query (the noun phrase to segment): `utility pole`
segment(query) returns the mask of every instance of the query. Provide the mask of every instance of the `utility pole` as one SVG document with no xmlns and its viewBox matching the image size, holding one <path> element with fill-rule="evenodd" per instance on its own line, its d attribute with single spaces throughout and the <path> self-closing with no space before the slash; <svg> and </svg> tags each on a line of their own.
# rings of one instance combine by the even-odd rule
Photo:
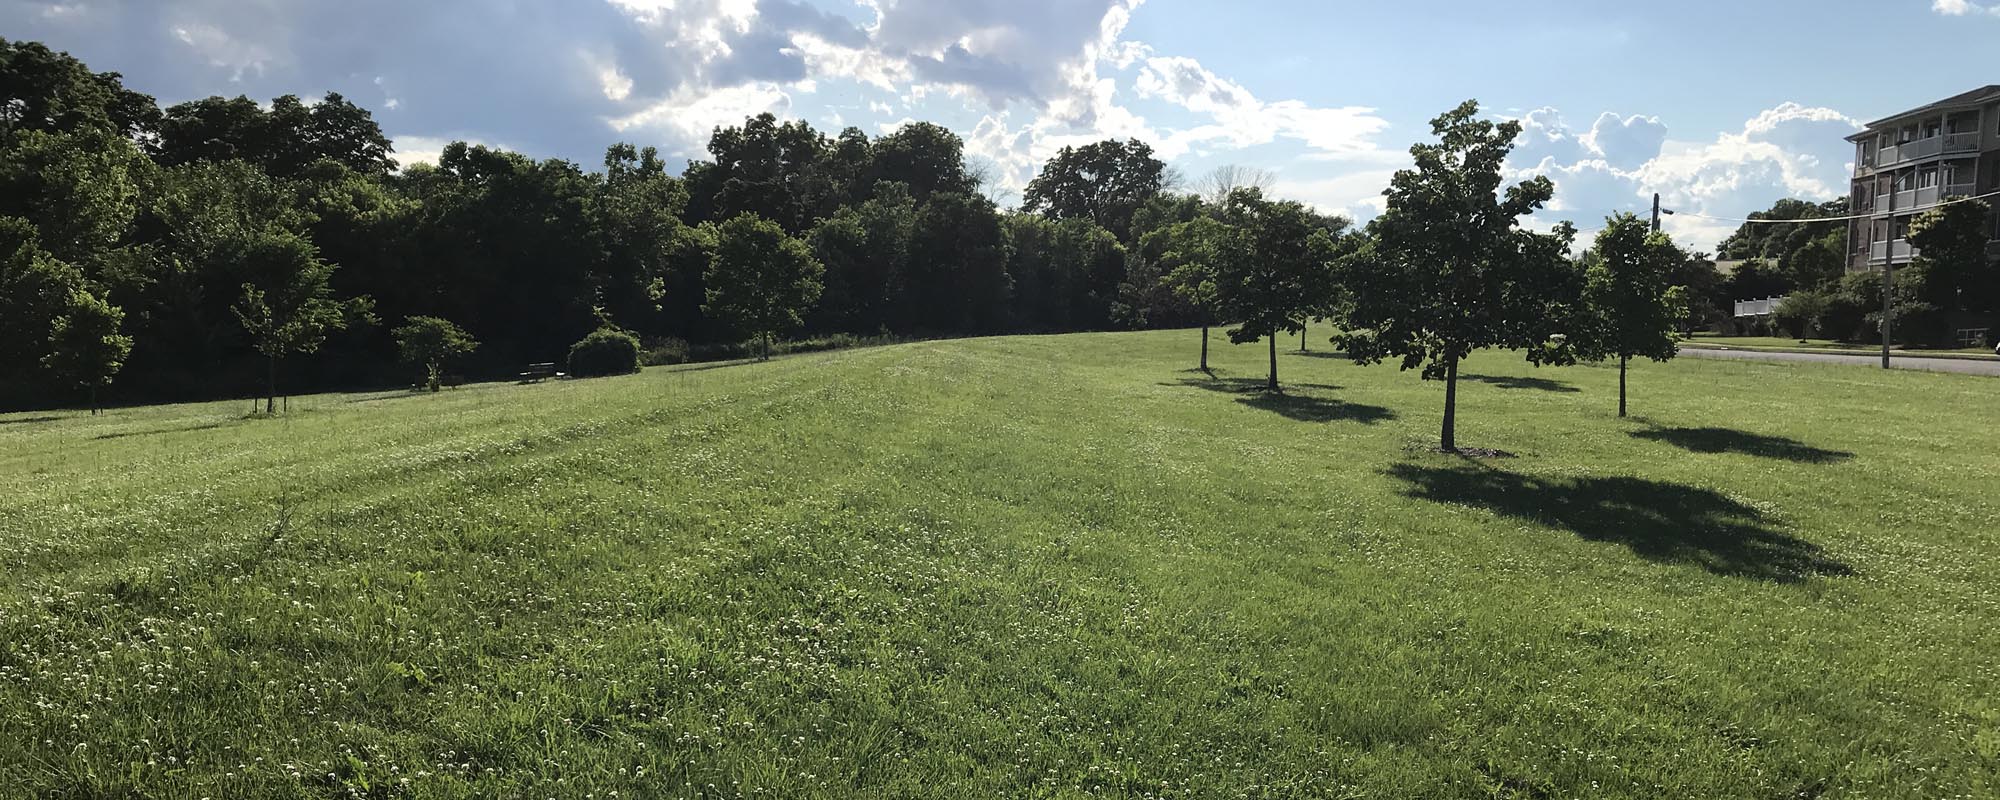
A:
<svg viewBox="0 0 2000 800">
<path fill-rule="evenodd" d="M 1651 232 L 1656 233 L 1660 231 L 1661 221 L 1660 193 L 1654 193 L 1652 197 L 1651 226 Z"/>
<path fill-rule="evenodd" d="M 1893 171 L 1890 177 L 1890 186 L 1888 206 L 1888 228 L 1886 233 L 1885 252 L 1882 281 L 1881 365 L 1884 370 L 1891 368 L 1890 346 L 1892 330 L 1892 320 L 1891 316 L 1893 281 L 1895 230 L 1894 222 L 1897 190 Z"/>
</svg>

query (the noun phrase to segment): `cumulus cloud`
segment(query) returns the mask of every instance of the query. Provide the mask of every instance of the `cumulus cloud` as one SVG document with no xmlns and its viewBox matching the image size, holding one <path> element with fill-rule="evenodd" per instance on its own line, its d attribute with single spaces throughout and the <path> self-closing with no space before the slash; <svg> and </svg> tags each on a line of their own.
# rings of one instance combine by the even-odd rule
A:
<svg viewBox="0 0 2000 800">
<path fill-rule="evenodd" d="M 463 141 L 473 145 L 480 145 L 498 149 L 512 149 L 472 137 L 394 136 L 392 140 L 395 152 L 395 158 L 400 168 L 407 168 L 419 164 L 436 165 L 440 159 L 444 148 L 454 141 Z"/>
<path fill-rule="evenodd" d="M 0 21 L 20 34 L 68 48 L 97 67 L 122 70 L 131 84 L 170 103 L 222 92 L 256 97 L 338 91 L 374 109 L 394 137 L 413 144 L 455 136 L 507 142 L 537 156 L 559 156 L 590 164 L 615 137 L 659 146 L 670 155 L 701 157 L 711 129 L 765 111 L 783 115 L 825 85 L 899 100 L 865 100 L 876 122 L 906 114 L 922 115 L 925 102 L 945 97 L 981 112 L 980 121 L 966 137 L 968 154 L 989 165 L 999 187 L 1018 190 L 1055 150 L 1110 137 L 1149 141 L 1164 159 L 1288 140 L 1304 146 L 1312 157 L 1364 161 L 1372 168 L 1396 159 L 1373 141 L 1389 124 L 1370 107 L 1317 107 L 1297 100 L 1260 98 L 1188 57 L 1162 54 L 1123 35 L 1141 0 L 856 0 L 874 19 L 857 21 L 801 0 L 583 0 L 560 4 L 493 3 L 488 0 L 355 0 L 337 5 L 287 0 L 13 0 L 0 3 Z M 1129 105 L 1134 100 L 1161 102 L 1184 121 L 1180 127 L 1156 125 Z"/>
<path fill-rule="evenodd" d="M 1574 134 L 1554 109 L 1540 109 L 1523 117 L 1523 137 L 1508 167 L 1515 178 L 1546 174 L 1557 186 L 1544 222 L 1567 218 L 1588 231 L 1614 211 L 1643 211 L 1656 191 L 1664 204 L 1680 213 L 1666 219 L 1667 230 L 1690 246 L 1708 250 L 1735 229 L 1736 223 L 1702 217 L 1742 218 L 1787 197 L 1824 201 L 1846 194 L 1852 146 L 1843 139 L 1862 127 L 1860 122 L 1832 109 L 1786 102 L 1746 120 L 1740 131 L 1724 132 L 1711 141 L 1678 141 L 1668 138 L 1666 126 L 1658 118 L 1601 114 L 1586 133 Z"/>
<path fill-rule="evenodd" d="M 1948 16 L 1962 16 L 1982 14 L 2000 16 L 2000 4 L 1984 5 L 1966 0 L 1934 0 L 1932 10 L 1936 13 Z"/>
<path fill-rule="evenodd" d="M 1194 146 L 1218 142 L 1236 148 L 1270 143 L 1281 137 L 1298 140 L 1318 154 L 1336 157 L 1367 155 L 1381 150 L 1373 138 L 1389 126 L 1371 107 L 1316 108 L 1295 100 L 1265 103 L 1241 85 L 1221 77 L 1187 57 L 1145 57 L 1134 87 L 1140 97 L 1161 99 L 1210 118 L 1210 123 L 1170 133 L 1162 142 L 1161 151 L 1173 158 Z"/>
<path fill-rule="evenodd" d="M 1164 53 L 1124 35 L 1142 0 L 855 0 L 861 14 L 842 16 L 805 0 L 578 0 L 566 3 L 496 3 L 489 0 L 352 0 L 339 4 L 270 0 L 0 0 L 0 20 L 14 37 L 46 40 L 170 103 L 225 91 L 258 98 L 335 90 L 375 109 L 408 163 L 430 160 L 450 137 L 505 143 L 533 154 L 596 164 L 604 146 L 617 138 L 659 146 L 667 154 L 701 158 L 711 130 L 766 111 L 783 116 L 802 107 L 839 126 L 838 109 L 867 110 L 862 127 L 904 117 L 934 117 L 940 100 L 979 119 L 965 135 L 967 156 L 989 168 L 995 189 L 1018 191 L 1059 148 L 1109 138 L 1143 139 L 1164 159 L 1202 159 L 1221 151 L 1272 147 L 1287 178 L 1277 189 L 1326 210 L 1366 218 L 1381 210 L 1380 191 L 1408 156 L 1381 143 L 1390 122 L 1374 108 L 1264 97 L 1184 54 Z M 1547 173 L 1559 186 L 1549 214 L 1588 226 L 1615 210 L 1638 210 L 1654 190 L 1688 213 L 1741 216 L 1786 195 L 1822 199 L 1842 193 L 1852 120 L 1832 110 L 1787 103 L 1711 140 L 1674 140 L 1658 117 L 1604 112 L 1573 129 L 1554 108 L 1528 111 L 1510 169 L 1518 177 Z M 1937 0 L 1939 14 L 1983 13 L 1989 6 L 1966 0 Z"/>
<path fill-rule="evenodd" d="M 472 135 L 508 142 L 539 156 L 562 156 L 592 164 L 616 134 L 643 137 L 671 153 L 699 153 L 718 108 L 781 108 L 771 89 L 810 91 L 811 65 L 794 40 L 805 35 L 832 45 L 864 43 L 868 34 L 852 23 L 793 0 L 583 0 L 569 3 L 494 3 L 483 0 L 351 0 L 339 4 L 264 0 L 158 0 L 141 4 L 110 0 L 74 0 L 53 4 L 0 3 L 0 20 L 14 37 L 39 39 L 74 53 L 97 68 L 121 70 L 129 84 L 171 103 L 218 93 L 244 93 L 261 100 L 280 94 L 316 95 L 333 89 L 380 111 L 396 111 L 390 131 L 423 136 Z"/>
</svg>

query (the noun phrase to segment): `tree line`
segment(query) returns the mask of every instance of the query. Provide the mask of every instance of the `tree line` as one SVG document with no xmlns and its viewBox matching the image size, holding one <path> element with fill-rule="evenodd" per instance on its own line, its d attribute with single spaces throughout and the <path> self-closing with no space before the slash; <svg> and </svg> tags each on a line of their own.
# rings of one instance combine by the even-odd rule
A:
<svg viewBox="0 0 2000 800">
<path fill-rule="evenodd" d="M 0 80 L 14 99 L 0 109 L 0 344 L 9 402 L 45 403 L 117 384 L 125 398 L 201 397 L 262 386 L 270 411 L 281 388 L 365 385 L 416 376 L 435 389 L 447 370 L 502 376 L 529 362 L 563 361 L 591 374 L 636 370 L 643 348 L 676 353 L 706 343 L 754 342 L 767 355 L 776 336 L 834 334 L 927 336 L 1201 326 L 1201 368 L 1207 369 L 1208 327 L 1228 325 L 1230 341 L 1267 345 L 1267 390 L 1280 391 L 1276 339 L 1323 321 L 1347 356 L 1364 363 L 1390 360 L 1446 385 L 1440 444 L 1454 449 L 1458 365 L 1478 349 L 1515 349 L 1536 365 L 1614 359 L 1621 368 L 1619 411 L 1625 413 L 1624 367 L 1632 358 L 1672 358 L 1677 338 L 1762 280 L 1841 282 L 1825 224 L 1810 221 L 1838 207 L 1786 208 L 1800 224 L 1744 228 L 1722 250 L 1775 256 L 1776 269 L 1752 259 L 1727 277 L 1629 214 L 1614 215 L 1580 256 L 1570 223 L 1539 231 L 1527 222 L 1554 194 L 1546 177 L 1505 186 L 1502 172 L 1520 125 L 1483 118 L 1472 101 L 1441 115 L 1386 191 L 1386 211 L 1363 227 L 1268 194 L 1269 172 L 1219 169 L 1188 192 L 1143 141 L 1107 141 L 1060 150 L 1027 186 L 1019 212 L 998 209 L 952 131 L 920 121 L 875 138 L 851 127 L 834 136 L 765 114 L 713 132 L 705 158 L 673 176 L 654 149 L 614 143 L 599 170 L 460 142 L 445 148 L 436 164 L 401 168 L 370 113 L 333 93 L 316 102 L 211 98 L 167 107 L 36 43 L 0 43 Z M 1925 217 L 1914 236 L 1982 211 L 1967 203 Z M 1923 244 L 1930 265 L 1958 251 Z"/>
<path fill-rule="evenodd" d="M 875 138 L 851 127 L 833 136 L 765 114 L 713 132 L 706 157 L 675 176 L 654 148 L 612 144 L 598 169 L 459 142 L 446 147 L 434 165 L 400 165 L 371 112 L 334 93 L 316 101 L 215 97 L 167 106 L 36 42 L 0 42 L 0 266 L 0 405 L 48 405 L 106 391 L 123 400 L 155 400 L 391 383 L 451 370 L 479 376 L 511 374 L 525 363 L 559 361 L 587 335 L 670 352 L 791 335 L 931 336 L 1091 330 L 1186 323 L 1177 308 L 1134 305 L 1162 292 L 1127 287 L 1134 244 L 1154 227 L 1193 216 L 1197 201 L 1171 192 L 1172 174 L 1142 141 L 1110 141 L 1063 150 L 1025 191 L 1023 212 L 1002 212 L 952 131 L 919 121 Z M 398 330 L 458 345 L 440 357 Z"/>
</svg>

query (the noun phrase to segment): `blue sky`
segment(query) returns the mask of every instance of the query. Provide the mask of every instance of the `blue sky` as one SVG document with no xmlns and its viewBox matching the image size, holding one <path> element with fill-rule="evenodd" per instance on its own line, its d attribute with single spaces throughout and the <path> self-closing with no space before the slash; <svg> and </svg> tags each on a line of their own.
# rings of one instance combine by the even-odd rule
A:
<svg viewBox="0 0 2000 800">
<path fill-rule="evenodd" d="M 466 139 L 596 165 L 606 144 L 627 139 L 681 157 L 701 157 L 708 130 L 765 110 L 833 132 L 848 124 L 878 134 L 907 119 L 933 120 L 961 132 L 970 157 L 994 175 L 993 193 L 1005 204 L 1057 147 L 1114 136 L 1143 138 L 1190 178 L 1222 164 L 1254 165 L 1278 174 L 1277 193 L 1363 219 L 1378 211 L 1381 189 L 1436 113 L 1474 97 L 1494 116 L 1522 119 L 1527 129 L 1511 169 L 1555 178 L 1559 194 L 1542 222 L 1571 218 L 1588 231 L 1609 211 L 1641 209 L 1655 190 L 1679 211 L 1669 228 L 1690 245 L 1709 248 L 1734 225 L 1695 216 L 1739 217 L 1788 195 L 1826 200 L 1843 193 L 1853 152 L 1841 139 L 1862 121 L 2000 80 L 2000 0 L 1735 0 L 1731 2 L 1358 2 L 1142 0 L 24 0 L 0 0 L 0 37 L 43 40 L 169 103 L 214 94 L 317 96 L 332 89 L 372 109 L 406 161 L 431 159 L 447 140 Z"/>
</svg>

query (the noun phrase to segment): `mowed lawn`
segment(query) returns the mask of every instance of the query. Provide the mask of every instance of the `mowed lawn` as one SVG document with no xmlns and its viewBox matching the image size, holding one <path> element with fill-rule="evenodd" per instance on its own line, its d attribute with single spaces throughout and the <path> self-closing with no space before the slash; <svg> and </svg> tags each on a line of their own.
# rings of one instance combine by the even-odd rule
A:
<svg viewBox="0 0 2000 800">
<path fill-rule="evenodd" d="M 2000 381 L 1970 376 L 1688 359 L 1632 368 L 1634 420 L 1617 420 L 1613 368 L 1534 369 L 1503 352 L 1476 356 L 1461 389 L 1461 444 L 1513 451 L 1519 458 L 1476 462 L 1433 453 L 1442 386 L 1317 353 L 1281 355 L 1284 398 L 1254 394 L 1266 351 L 1215 339 L 1216 378 L 1193 371 L 1195 331 L 944 341 L 529 386 L 295 398 L 285 419 L 245 418 L 248 402 L 0 416 L 0 795 L 16 797 L 1964 797 L 2000 796 Z"/>
</svg>

